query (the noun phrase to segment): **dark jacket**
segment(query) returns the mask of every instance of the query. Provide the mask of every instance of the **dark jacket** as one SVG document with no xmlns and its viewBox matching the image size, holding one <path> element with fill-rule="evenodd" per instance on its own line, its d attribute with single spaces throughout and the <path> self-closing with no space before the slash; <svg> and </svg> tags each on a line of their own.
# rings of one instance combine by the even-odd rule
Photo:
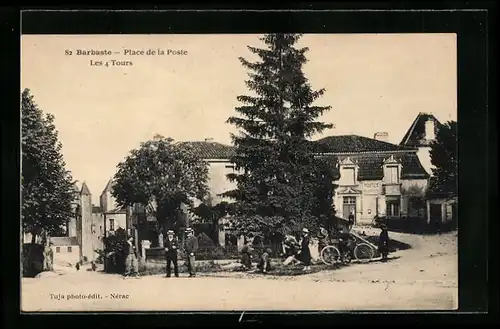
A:
<svg viewBox="0 0 500 329">
<path fill-rule="evenodd" d="M 382 230 L 379 237 L 379 252 L 384 253 L 388 253 L 389 251 L 389 238 L 388 231 L 386 230 Z"/>
<path fill-rule="evenodd" d="M 188 254 L 195 253 L 197 252 L 198 248 L 198 241 L 197 239 L 194 235 L 188 238 L 187 239 L 185 245 L 185 249 Z"/>
<path fill-rule="evenodd" d="M 179 247 L 178 243 L 178 239 L 174 236 L 171 242 L 168 238 L 168 236 L 164 241 L 164 247 L 168 249 L 166 252 L 168 255 L 172 255 L 177 254 L 177 251 Z"/>
<path fill-rule="evenodd" d="M 127 241 L 125 244 L 125 256 L 133 255 L 137 257 L 137 251 L 134 243 L 130 244 Z"/>
</svg>

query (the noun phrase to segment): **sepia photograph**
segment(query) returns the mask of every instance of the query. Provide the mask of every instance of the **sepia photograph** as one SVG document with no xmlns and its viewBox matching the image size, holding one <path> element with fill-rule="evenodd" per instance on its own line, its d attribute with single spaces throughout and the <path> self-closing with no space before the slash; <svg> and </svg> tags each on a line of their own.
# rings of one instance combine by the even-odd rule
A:
<svg viewBox="0 0 500 329">
<path fill-rule="evenodd" d="M 21 312 L 256 311 L 448 311 L 458 309 L 458 266 L 457 35 L 453 33 L 302 33 L 272 33 L 264 34 L 26 34 L 21 36 L 21 246 Z"/>
</svg>

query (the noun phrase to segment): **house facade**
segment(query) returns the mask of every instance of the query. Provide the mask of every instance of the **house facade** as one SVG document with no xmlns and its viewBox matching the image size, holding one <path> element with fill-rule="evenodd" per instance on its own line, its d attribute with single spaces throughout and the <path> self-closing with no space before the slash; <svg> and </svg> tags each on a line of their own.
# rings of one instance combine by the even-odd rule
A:
<svg viewBox="0 0 500 329">
<path fill-rule="evenodd" d="M 111 178 L 102 192 L 100 196 L 100 213 L 103 218 L 104 224 L 103 228 L 104 230 L 104 236 L 108 236 L 108 235 L 113 233 L 120 228 L 127 230 L 132 228 L 129 222 L 128 224 L 128 219 L 126 209 L 118 206 L 116 199 L 112 196 L 111 191 L 113 185 L 113 181 Z"/>
<path fill-rule="evenodd" d="M 337 217 L 346 218 L 352 213 L 357 224 L 371 224 L 375 216 L 394 218 L 417 217 L 425 217 L 425 203 L 423 199 L 428 186 L 428 180 L 429 176 L 420 162 L 416 148 L 394 145 L 383 140 L 387 137 L 387 133 L 376 133 L 373 139 L 355 135 L 331 136 L 315 141 L 318 157 L 338 159 L 340 178 L 335 182 L 338 186 L 335 192 L 334 203 Z"/>
</svg>

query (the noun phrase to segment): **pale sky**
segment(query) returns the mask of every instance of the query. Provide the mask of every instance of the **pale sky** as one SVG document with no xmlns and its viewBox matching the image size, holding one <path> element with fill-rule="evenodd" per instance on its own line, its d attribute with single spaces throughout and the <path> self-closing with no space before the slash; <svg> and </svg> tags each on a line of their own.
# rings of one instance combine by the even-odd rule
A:
<svg viewBox="0 0 500 329">
<path fill-rule="evenodd" d="M 238 105 L 236 96 L 248 93 L 245 84 L 247 70 L 241 66 L 238 57 L 254 58 L 245 46 L 263 46 L 258 35 L 206 35 L 23 35 L 21 45 L 21 89 L 29 88 L 34 96 L 34 100 L 44 112 L 53 114 L 63 148 L 64 159 L 74 178 L 88 184 L 95 204 L 110 177 L 116 172 L 116 165 L 142 142 L 152 138 L 156 133 L 181 141 L 203 140 L 209 136 L 215 141 L 229 144 L 233 127 L 225 122 L 228 117 L 236 114 L 234 107 Z M 420 111 L 433 113 L 441 122 L 457 119 L 456 34 L 309 34 L 303 36 L 299 44 L 310 48 L 304 70 L 314 89 L 326 88 L 325 95 L 315 104 L 332 106 L 332 110 L 322 117 L 323 121 L 335 124 L 334 128 L 313 139 L 332 135 L 355 134 L 372 138 L 375 132 L 389 132 L 389 142 L 398 144 Z M 161 49 L 186 50 L 188 55 L 148 55 L 126 56 L 122 53 L 126 48 L 136 50 Z M 108 50 L 121 53 L 108 56 L 76 56 L 77 49 Z M 111 59 L 133 61 L 133 66 L 111 67 Z M 109 67 L 90 66 L 90 61 L 109 61 Z M 66 49 L 74 53 L 70 56 L 65 54 Z"/>
</svg>

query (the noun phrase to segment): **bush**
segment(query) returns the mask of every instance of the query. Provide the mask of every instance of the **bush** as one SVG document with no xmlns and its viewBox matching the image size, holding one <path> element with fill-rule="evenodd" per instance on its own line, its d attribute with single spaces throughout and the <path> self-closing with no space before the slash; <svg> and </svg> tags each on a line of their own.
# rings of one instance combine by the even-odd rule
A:
<svg viewBox="0 0 500 329">
<path fill-rule="evenodd" d="M 127 240 L 127 235 L 124 229 L 119 228 L 114 234 L 104 238 L 104 250 L 103 254 L 105 267 L 105 271 L 108 273 L 125 273 L 125 259 L 126 257 L 125 252 Z"/>
<path fill-rule="evenodd" d="M 43 245 L 38 244 L 34 244 L 28 243 L 30 244 L 23 244 L 23 248 L 21 258 L 22 256 L 23 270 L 23 276 L 28 277 L 34 277 L 43 270 Z"/>
</svg>

